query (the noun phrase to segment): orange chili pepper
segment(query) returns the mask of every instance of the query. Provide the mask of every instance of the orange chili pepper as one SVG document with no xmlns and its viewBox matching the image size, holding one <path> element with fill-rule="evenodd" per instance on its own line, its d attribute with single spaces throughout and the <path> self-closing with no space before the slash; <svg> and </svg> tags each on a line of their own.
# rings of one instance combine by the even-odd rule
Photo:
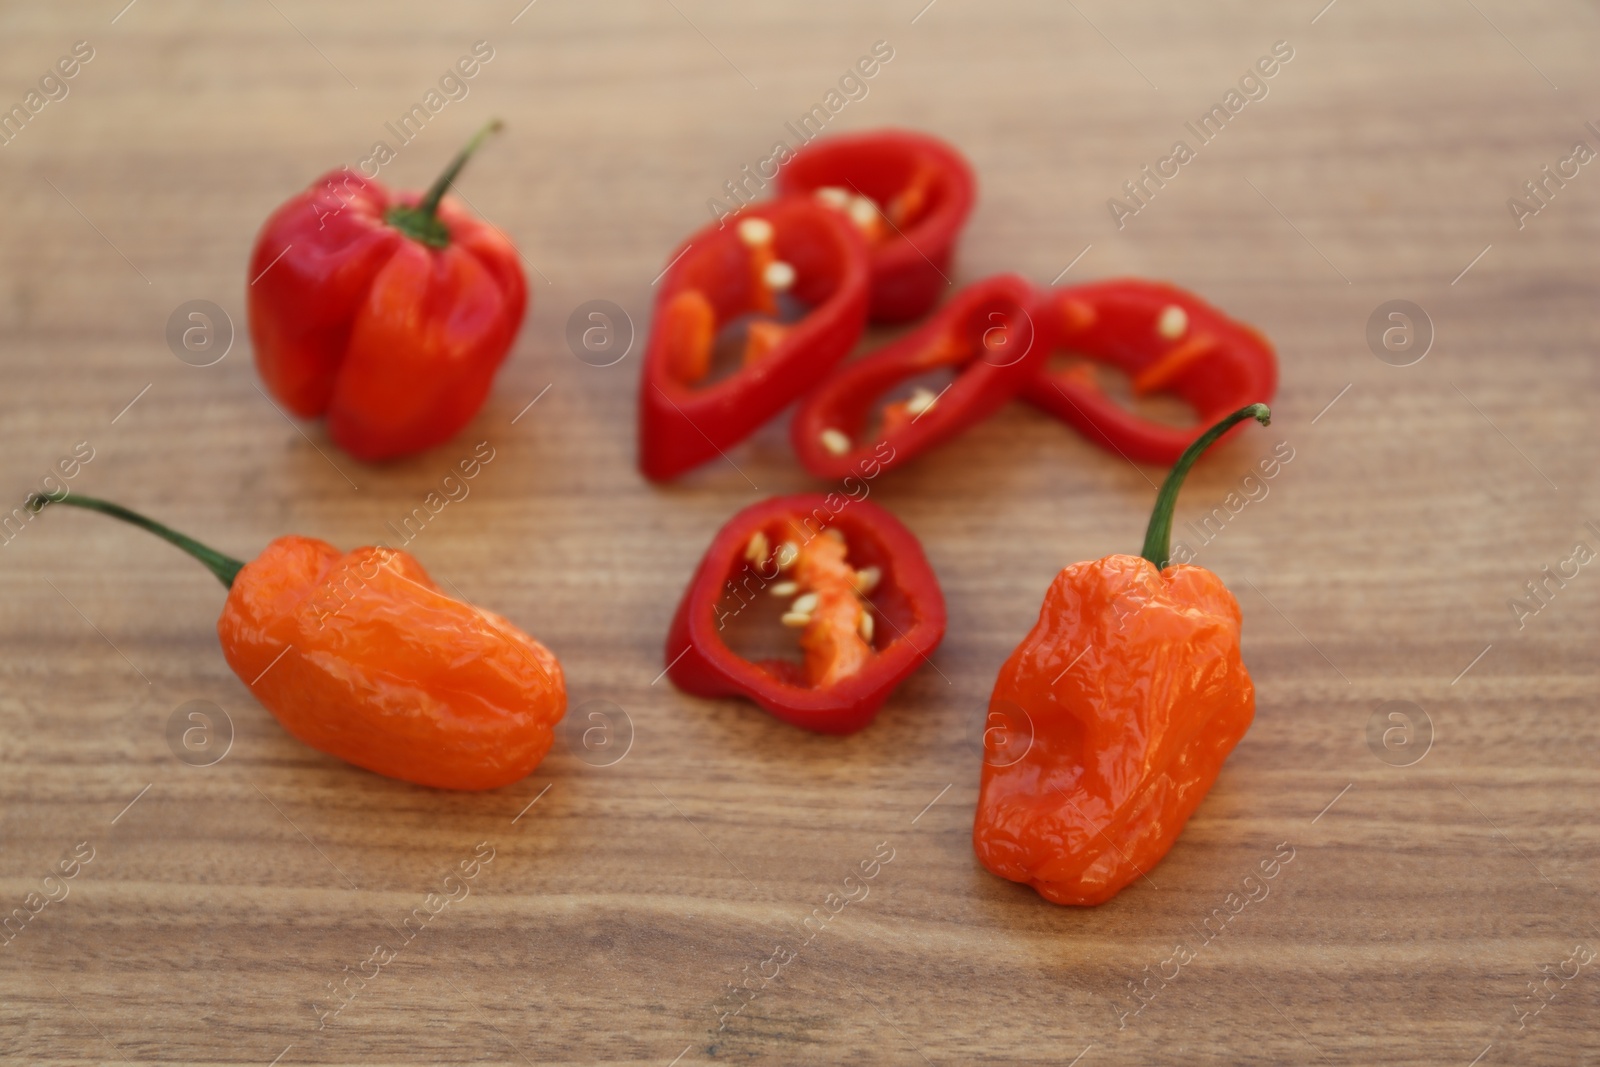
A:
<svg viewBox="0 0 1600 1067">
<path fill-rule="evenodd" d="M 1254 688 L 1240 657 L 1241 610 L 1216 575 L 1195 565 L 1168 563 L 1174 503 L 1183 480 L 1199 455 L 1235 424 L 1251 417 L 1268 424 L 1268 406 L 1255 403 L 1229 415 L 1203 434 L 1183 453 L 1160 490 L 1140 557 L 1118 554 L 1064 568 L 1046 595 L 1037 625 L 1000 670 L 990 701 L 988 735 L 1021 737 L 998 756 L 986 750 L 973 836 L 977 858 L 995 875 L 1030 884 L 1049 901 L 1079 905 L 1103 904 L 1165 856 L 1254 718 Z"/>
<path fill-rule="evenodd" d="M 563 673 L 553 654 L 502 617 L 445 595 L 410 554 L 382 547 L 363 547 L 346 554 L 324 541 L 292 535 L 278 538 L 248 564 L 227 556 L 119 505 L 74 494 L 32 495 L 27 504 L 34 512 L 53 502 L 107 513 L 157 534 L 202 561 L 230 589 L 216 628 L 228 665 L 290 734 L 316 749 L 385 776 L 445 789 L 486 790 L 510 784 L 527 776 L 547 753 L 567 704 Z"/>
</svg>

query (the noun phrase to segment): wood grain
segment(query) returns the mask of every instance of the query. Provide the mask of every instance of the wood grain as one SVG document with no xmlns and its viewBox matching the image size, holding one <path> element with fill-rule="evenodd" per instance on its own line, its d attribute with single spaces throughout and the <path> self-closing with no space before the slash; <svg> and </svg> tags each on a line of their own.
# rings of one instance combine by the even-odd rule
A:
<svg viewBox="0 0 1600 1067">
<path fill-rule="evenodd" d="M 73 487 L 121 500 L 240 556 L 291 530 L 350 545 L 380 540 L 481 439 L 497 458 L 410 546 L 434 574 L 536 634 L 563 658 L 574 707 L 609 700 L 627 713 L 633 745 L 618 763 L 595 767 L 562 743 L 528 781 L 488 796 L 436 794 L 341 766 L 289 739 L 225 668 L 212 630 L 221 592 L 205 572 L 154 539 L 80 513 L 48 513 L 0 546 L 0 911 L 17 907 L 80 841 L 94 850 L 69 887 L 0 949 L 0 1061 L 20 1063 L 1127 1063 L 1592 1064 L 1600 979 L 1586 967 L 1519 1030 L 1530 982 L 1599 939 L 1595 655 L 1600 579 L 1585 568 L 1520 627 L 1507 602 L 1596 533 L 1597 172 L 1586 165 L 1519 229 L 1505 201 L 1594 132 L 1600 21 L 1576 3 L 1254 4 L 677 3 L 237 4 L 114 1 L 0 11 L 1 105 L 10 106 L 78 39 L 96 55 L 0 154 L 0 331 L 6 339 L 0 466 L 9 508 L 81 441 L 94 449 Z M 637 352 L 604 369 L 577 360 L 564 341 L 568 314 L 591 298 L 616 301 L 642 334 L 662 253 L 709 217 L 706 204 L 881 39 L 895 55 L 830 127 L 923 126 L 969 152 L 982 187 L 954 281 L 1012 269 L 1047 284 L 1082 252 L 1065 281 L 1131 273 L 1174 279 L 1267 331 L 1283 360 L 1275 423 L 1234 443 L 1190 480 L 1178 522 L 1204 515 L 1280 440 L 1295 458 L 1199 555 L 1239 594 L 1258 719 L 1177 847 L 1145 882 L 1094 911 L 1055 907 L 979 868 L 968 842 L 979 768 L 973 726 L 1001 660 L 1030 625 L 1049 579 L 1066 562 L 1136 548 L 1157 479 L 1021 405 L 872 488 L 922 538 L 951 604 L 948 641 L 864 733 L 845 739 L 805 736 L 740 703 L 690 700 L 658 678 L 665 627 L 688 573 L 723 518 L 759 496 L 814 487 L 789 457 L 781 423 L 675 486 L 647 487 L 632 469 Z M 264 400 L 243 337 L 246 252 L 268 211 L 325 169 L 353 162 L 478 39 L 496 56 L 382 173 L 419 187 L 487 115 L 508 128 L 472 165 L 461 192 L 516 239 L 533 269 L 535 309 L 484 413 L 457 442 L 394 466 L 363 467 Z M 1105 205 L 1280 40 L 1295 57 L 1119 231 Z M 1136 1014 L 1131 996 L 1282 841 L 1295 858 Z M 241 336 L 214 367 L 185 366 L 166 347 L 168 314 L 195 298 L 220 304 Z M 1366 346 L 1368 316 L 1393 298 L 1421 304 L 1436 334 L 1421 363 L 1386 366 Z M 1432 722 L 1432 748 L 1413 766 L 1388 766 L 1368 747 L 1368 722 L 1385 701 L 1412 701 Z M 225 708 L 235 737 L 216 765 L 185 766 L 166 741 L 169 718 L 191 699 Z M 403 922 L 482 841 L 495 850 L 461 898 L 402 945 Z M 803 922 L 881 842 L 894 853 L 869 889 L 812 936 Z M 323 1028 L 314 1007 L 382 943 L 396 956 Z M 724 1028 L 729 985 L 758 974 L 780 944 L 797 954 Z"/>
</svg>

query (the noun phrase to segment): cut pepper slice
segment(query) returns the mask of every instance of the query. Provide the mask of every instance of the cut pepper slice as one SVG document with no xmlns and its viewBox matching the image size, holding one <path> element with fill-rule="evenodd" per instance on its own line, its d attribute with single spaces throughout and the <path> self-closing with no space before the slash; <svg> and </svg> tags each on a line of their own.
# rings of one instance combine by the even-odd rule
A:
<svg viewBox="0 0 1600 1067">
<path fill-rule="evenodd" d="M 642 474 L 653 480 L 667 480 L 723 453 L 782 410 L 845 356 L 864 330 L 869 284 L 866 247 L 859 233 L 835 212 L 806 198 L 790 198 L 753 205 L 720 226 L 710 225 L 687 240 L 674 255 L 660 285 L 653 326 L 645 351 L 639 402 L 638 464 Z M 731 322 L 749 315 L 766 316 L 749 321 L 741 368 L 725 378 L 707 385 L 717 333 Z M 797 322 L 778 322 L 778 293 L 786 293 L 809 310 Z"/>
<path fill-rule="evenodd" d="M 947 273 L 957 238 L 973 206 L 977 187 L 971 166 L 958 150 L 935 137 L 907 130 L 889 129 L 824 138 L 800 150 L 779 172 L 778 187 L 782 193 L 812 195 L 847 215 L 862 231 L 871 246 L 872 289 L 870 315 L 874 322 L 891 323 L 915 319 L 930 311 L 948 284 Z"/>
<path fill-rule="evenodd" d="M 841 367 L 802 402 L 791 423 L 792 443 L 804 467 L 815 476 L 833 479 L 859 472 L 863 464 L 876 458 L 888 470 L 948 440 L 993 414 L 1037 376 L 1047 348 L 1036 339 L 1036 290 L 1019 275 L 998 275 L 973 284 L 960 292 L 924 326 L 885 347 Z M 881 427 L 869 433 L 869 417 L 878 398 L 902 381 L 945 368 L 955 368 L 958 377 L 938 395 L 924 388 L 884 409 Z"/>
<path fill-rule="evenodd" d="M 789 723 L 822 733 L 848 734 L 868 726 L 892 691 L 936 649 L 945 632 L 946 609 L 938 581 L 915 536 L 888 511 L 872 503 L 836 494 L 803 494 L 772 498 L 741 510 L 718 532 L 684 593 L 665 643 L 666 673 L 680 690 L 701 697 L 744 696 Z M 722 634 L 729 620 L 756 597 L 775 594 L 794 598 L 783 622 L 799 629 L 804 665 L 779 660 L 751 661 L 732 651 Z"/>
<path fill-rule="evenodd" d="M 1118 279 L 1053 290 L 1041 301 L 1040 326 L 1050 349 L 1077 353 L 1090 360 L 1115 366 L 1129 375 L 1135 396 L 1164 391 L 1180 397 L 1194 409 L 1199 421 L 1191 427 L 1172 426 L 1135 414 L 1108 395 L 1081 364 L 1058 371 L 1041 370 L 1022 392 L 1025 400 L 1065 421 L 1101 447 L 1132 460 L 1169 466 L 1216 420 L 1248 403 L 1273 399 L 1278 377 L 1274 348 L 1260 332 L 1214 308 L 1195 295 L 1169 284 L 1139 279 Z"/>
</svg>

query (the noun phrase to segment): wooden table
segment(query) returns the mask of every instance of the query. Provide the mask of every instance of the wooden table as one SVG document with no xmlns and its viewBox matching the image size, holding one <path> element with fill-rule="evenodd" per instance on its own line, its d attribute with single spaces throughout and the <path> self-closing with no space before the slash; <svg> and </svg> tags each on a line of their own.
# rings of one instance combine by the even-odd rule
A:
<svg viewBox="0 0 1600 1067">
<path fill-rule="evenodd" d="M 1597 551 L 1595 238 L 1600 169 L 1572 161 L 1542 206 L 1521 190 L 1583 141 L 1600 149 L 1595 12 L 1574 3 L 1120 5 L 674 2 L 345 5 L 109 2 L 7 8 L 0 20 L 8 108 L 81 39 L 94 55 L 0 152 L 0 315 L 7 369 L 0 452 L 8 508 L 80 447 L 72 488 L 125 501 L 239 556 L 290 530 L 349 545 L 379 541 L 481 440 L 496 458 L 409 546 L 437 577 L 544 639 L 566 664 L 575 724 L 529 780 L 490 795 L 444 795 L 353 770 L 290 739 L 224 666 L 211 625 L 222 599 L 209 575 L 164 544 L 108 521 L 66 510 L 18 527 L 0 550 L 4 687 L 0 692 L 0 890 L 13 910 L 77 847 L 76 877 L 0 948 L 0 1060 L 10 1063 L 1183 1063 L 1514 1064 L 1595 1062 L 1600 976 L 1570 958 L 1599 947 L 1595 644 L 1600 578 L 1587 566 L 1519 614 L 1509 603 L 1584 543 Z M 1198 553 L 1239 595 L 1257 720 L 1176 848 L 1145 880 L 1093 911 L 1052 906 L 979 868 L 969 842 L 979 765 L 975 726 L 1000 662 L 1030 626 L 1050 577 L 1067 562 L 1137 549 L 1160 470 L 1130 465 L 1022 405 L 872 488 L 922 538 L 950 600 L 949 638 L 865 732 L 845 739 L 802 735 L 743 703 L 683 697 L 661 678 L 663 632 L 690 569 L 723 519 L 755 498 L 816 486 L 793 463 L 781 423 L 674 486 L 650 487 L 633 470 L 637 348 L 610 367 L 574 358 L 567 319 L 586 300 L 615 301 L 642 337 L 664 252 L 710 217 L 706 201 L 758 160 L 880 40 L 894 55 L 827 127 L 921 126 L 962 146 L 983 183 L 955 282 L 1014 269 L 1043 284 L 1131 273 L 1173 279 L 1268 332 L 1283 363 L 1274 425 L 1235 442 L 1190 479 L 1178 523 L 1207 514 L 1281 441 L 1293 460 Z M 480 39 L 494 56 L 382 171 L 384 180 L 422 186 L 486 116 L 508 122 L 460 187 L 526 254 L 536 305 L 489 404 L 459 440 L 404 463 L 364 467 L 260 392 L 245 333 L 246 254 L 264 215 L 326 168 L 358 161 Z M 168 317 L 195 299 L 219 305 L 237 335 L 219 363 L 174 358 Z M 1207 143 L 1187 130 L 1282 40 L 1291 56 Z M 1117 227 L 1107 202 L 1182 139 L 1195 155 Z M 493 849 L 467 890 L 403 944 L 395 933 L 460 862 Z M 1209 944 L 1201 926 L 1281 844 L 1294 858 Z M 811 935 L 804 923 L 862 860 L 893 850 L 869 891 Z M 1411 347 L 1376 358 L 1368 322 L 1394 299 L 1418 304 Z M 182 740 L 189 701 L 210 702 L 218 762 Z M 610 704 L 617 750 L 571 745 Z M 766 982 L 776 945 L 797 955 Z"/>
</svg>

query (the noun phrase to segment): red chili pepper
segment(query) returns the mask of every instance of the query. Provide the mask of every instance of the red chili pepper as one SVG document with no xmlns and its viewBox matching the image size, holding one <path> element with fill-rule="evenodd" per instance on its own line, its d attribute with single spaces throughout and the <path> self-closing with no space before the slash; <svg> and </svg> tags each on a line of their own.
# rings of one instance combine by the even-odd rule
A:
<svg viewBox="0 0 1600 1067">
<path fill-rule="evenodd" d="M 1268 406 L 1252 403 L 1205 430 L 1179 459 L 1159 491 L 1140 557 L 1118 554 L 1064 568 L 1046 594 L 1037 623 L 1000 670 L 991 698 L 986 739 L 1021 737 L 985 754 L 973 834 L 976 856 L 993 874 L 1032 885 L 1045 899 L 1064 904 L 1101 904 L 1151 868 L 1168 852 L 1253 719 L 1255 691 L 1240 656 L 1241 609 L 1215 573 L 1169 558 L 1173 511 L 1180 486 L 1196 459 L 1231 427 L 1250 418 L 1269 423 Z"/>
<path fill-rule="evenodd" d="M 441 197 L 479 143 L 499 125 L 493 122 L 477 134 L 423 197 L 393 192 L 346 169 L 329 173 L 275 211 L 259 235 L 251 258 L 247 313 L 258 369 L 270 393 L 301 418 L 327 415 L 329 436 L 350 454 L 369 461 L 398 457 L 431 447 L 453 437 L 479 410 L 523 320 L 528 297 L 516 250 L 505 235 Z"/>
<path fill-rule="evenodd" d="M 813 194 L 845 213 L 865 232 L 871 246 L 872 288 L 870 315 L 874 322 L 891 323 L 917 318 L 929 311 L 950 282 L 946 276 L 958 236 L 971 211 L 976 193 L 975 177 L 967 160 L 951 145 L 921 132 L 890 129 L 825 138 L 801 149 L 779 172 L 778 189 L 785 194 Z"/>
<path fill-rule="evenodd" d="M 735 695 L 747 697 L 784 721 L 819 732 L 845 735 L 868 726 L 893 689 L 936 649 L 945 632 L 946 610 L 939 584 L 914 535 L 891 514 L 875 504 L 834 494 L 802 494 L 768 499 L 739 511 L 717 534 L 683 595 L 666 641 L 667 674 L 682 691 L 708 698 Z M 782 621 L 801 630 L 804 664 L 781 660 L 750 661 L 733 652 L 722 635 L 727 622 L 762 594 L 794 599 Z"/>
<path fill-rule="evenodd" d="M 1136 397 L 1158 392 L 1176 393 L 1194 409 L 1198 423 L 1183 428 L 1138 415 L 1113 399 L 1097 384 L 1091 367 L 1081 364 L 1056 372 L 1042 371 L 1024 390 L 1024 399 L 1072 425 L 1094 442 L 1133 461 L 1171 465 L 1211 422 L 1249 402 L 1273 399 L 1277 382 L 1277 362 L 1271 343 L 1253 327 L 1230 318 L 1192 294 L 1169 284 L 1139 279 L 1118 279 L 1053 290 L 1041 303 L 1042 324 L 1054 350 L 1062 350 L 1117 367 L 1129 376 Z"/>
<path fill-rule="evenodd" d="M 791 421 L 792 442 L 800 461 L 813 476 L 834 479 L 849 475 L 886 443 L 891 455 L 882 463 L 886 469 L 909 460 L 989 417 L 1035 378 L 1047 353 L 1034 325 L 1036 290 L 1018 275 L 999 275 L 976 283 L 961 291 L 924 326 L 886 347 L 844 365 L 807 396 Z M 953 368 L 957 377 L 939 393 L 921 385 L 908 397 L 885 406 L 878 427 L 868 425 L 876 400 L 897 384 L 920 375 Z"/>
<path fill-rule="evenodd" d="M 845 356 L 864 330 L 868 291 L 867 251 L 858 233 L 834 212 L 805 199 L 790 198 L 754 205 L 738 214 L 732 226 L 711 225 L 690 237 L 671 260 L 656 300 L 655 320 L 645 351 L 639 403 L 639 467 L 652 480 L 666 480 L 723 453 L 800 396 Z M 707 384 L 719 338 L 742 333 L 742 366 L 727 376 Z M 779 295 L 806 310 L 797 321 L 783 321 Z"/>
</svg>

